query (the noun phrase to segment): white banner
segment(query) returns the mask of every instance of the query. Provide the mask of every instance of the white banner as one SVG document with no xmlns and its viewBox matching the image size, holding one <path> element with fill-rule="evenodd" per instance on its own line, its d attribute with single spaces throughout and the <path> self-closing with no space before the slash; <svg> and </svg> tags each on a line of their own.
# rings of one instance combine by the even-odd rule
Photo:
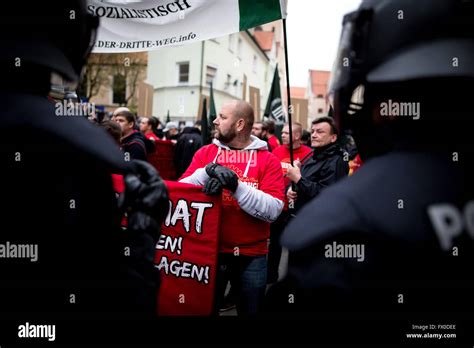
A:
<svg viewBox="0 0 474 348">
<path fill-rule="evenodd" d="M 267 0 L 263 1 L 254 0 L 254 5 L 248 0 L 169 0 L 109 1 L 89 0 L 87 9 L 91 14 L 100 17 L 100 26 L 93 52 L 99 53 L 114 52 L 133 52 L 155 50 L 167 46 L 180 45 L 222 36 L 249 28 L 249 24 L 254 26 L 282 18 L 282 12 L 280 8 L 280 0 Z M 246 16 L 243 21 L 242 16 Z"/>
</svg>

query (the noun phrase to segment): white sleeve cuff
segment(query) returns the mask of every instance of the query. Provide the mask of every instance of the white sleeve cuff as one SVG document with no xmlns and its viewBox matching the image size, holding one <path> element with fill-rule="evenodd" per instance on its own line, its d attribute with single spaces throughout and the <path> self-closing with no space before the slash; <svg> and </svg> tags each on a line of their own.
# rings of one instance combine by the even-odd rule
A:
<svg viewBox="0 0 474 348">
<path fill-rule="evenodd" d="M 199 168 L 191 175 L 187 177 L 180 180 L 179 182 L 197 185 L 204 186 L 205 184 L 209 179 L 210 178 L 205 169 L 206 168 Z"/>
<path fill-rule="evenodd" d="M 244 183 L 240 182 L 233 196 L 237 201 L 242 210 L 259 219 L 268 222 L 272 222 L 276 220 L 281 213 L 283 206 L 283 201 L 276 198 L 260 190 L 254 188 Z"/>
</svg>

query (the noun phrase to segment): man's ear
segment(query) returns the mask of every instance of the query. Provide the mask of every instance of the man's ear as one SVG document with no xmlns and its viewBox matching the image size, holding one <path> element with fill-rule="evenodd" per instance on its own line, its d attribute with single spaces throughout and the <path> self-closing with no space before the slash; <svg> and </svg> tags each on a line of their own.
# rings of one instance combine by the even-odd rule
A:
<svg viewBox="0 0 474 348">
<path fill-rule="evenodd" d="M 338 137 L 337 136 L 336 134 L 332 134 L 331 137 L 331 143 L 332 143 L 336 142 Z"/>
<path fill-rule="evenodd" d="M 241 120 L 240 118 L 237 122 L 237 129 L 238 131 L 242 131 L 245 127 L 245 120 L 241 118 Z"/>
</svg>

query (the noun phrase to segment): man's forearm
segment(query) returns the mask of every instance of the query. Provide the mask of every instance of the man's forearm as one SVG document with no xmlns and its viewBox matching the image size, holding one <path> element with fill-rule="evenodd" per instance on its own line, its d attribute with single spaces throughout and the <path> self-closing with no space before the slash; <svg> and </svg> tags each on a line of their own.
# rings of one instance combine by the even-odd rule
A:
<svg viewBox="0 0 474 348">
<path fill-rule="evenodd" d="M 236 192 L 233 194 L 242 210 L 254 217 L 267 222 L 272 222 L 276 220 L 281 213 L 283 206 L 283 201 L 280 200 L 260 190 L 256 189 L 241 182 L 239 182 Z"/>
</svg>

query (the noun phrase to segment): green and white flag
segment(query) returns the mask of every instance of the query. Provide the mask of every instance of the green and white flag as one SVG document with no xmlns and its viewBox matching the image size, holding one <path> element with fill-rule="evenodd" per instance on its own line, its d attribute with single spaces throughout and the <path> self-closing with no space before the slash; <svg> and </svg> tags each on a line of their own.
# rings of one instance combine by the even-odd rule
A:
<svg viewBox="0 0 474 348">
<path fill-rule="evenodd" d="M 108 1 L 94 0 L 89 0 L 87 10 L 100 18 L 100 24 L 93 52 L 101 53 L 150 51 L 169 46 L 180 45 L 218 37 L 237 32 L 286 17 L 286 0 L 139 0 L 112 0 Z"/>
</svg>

